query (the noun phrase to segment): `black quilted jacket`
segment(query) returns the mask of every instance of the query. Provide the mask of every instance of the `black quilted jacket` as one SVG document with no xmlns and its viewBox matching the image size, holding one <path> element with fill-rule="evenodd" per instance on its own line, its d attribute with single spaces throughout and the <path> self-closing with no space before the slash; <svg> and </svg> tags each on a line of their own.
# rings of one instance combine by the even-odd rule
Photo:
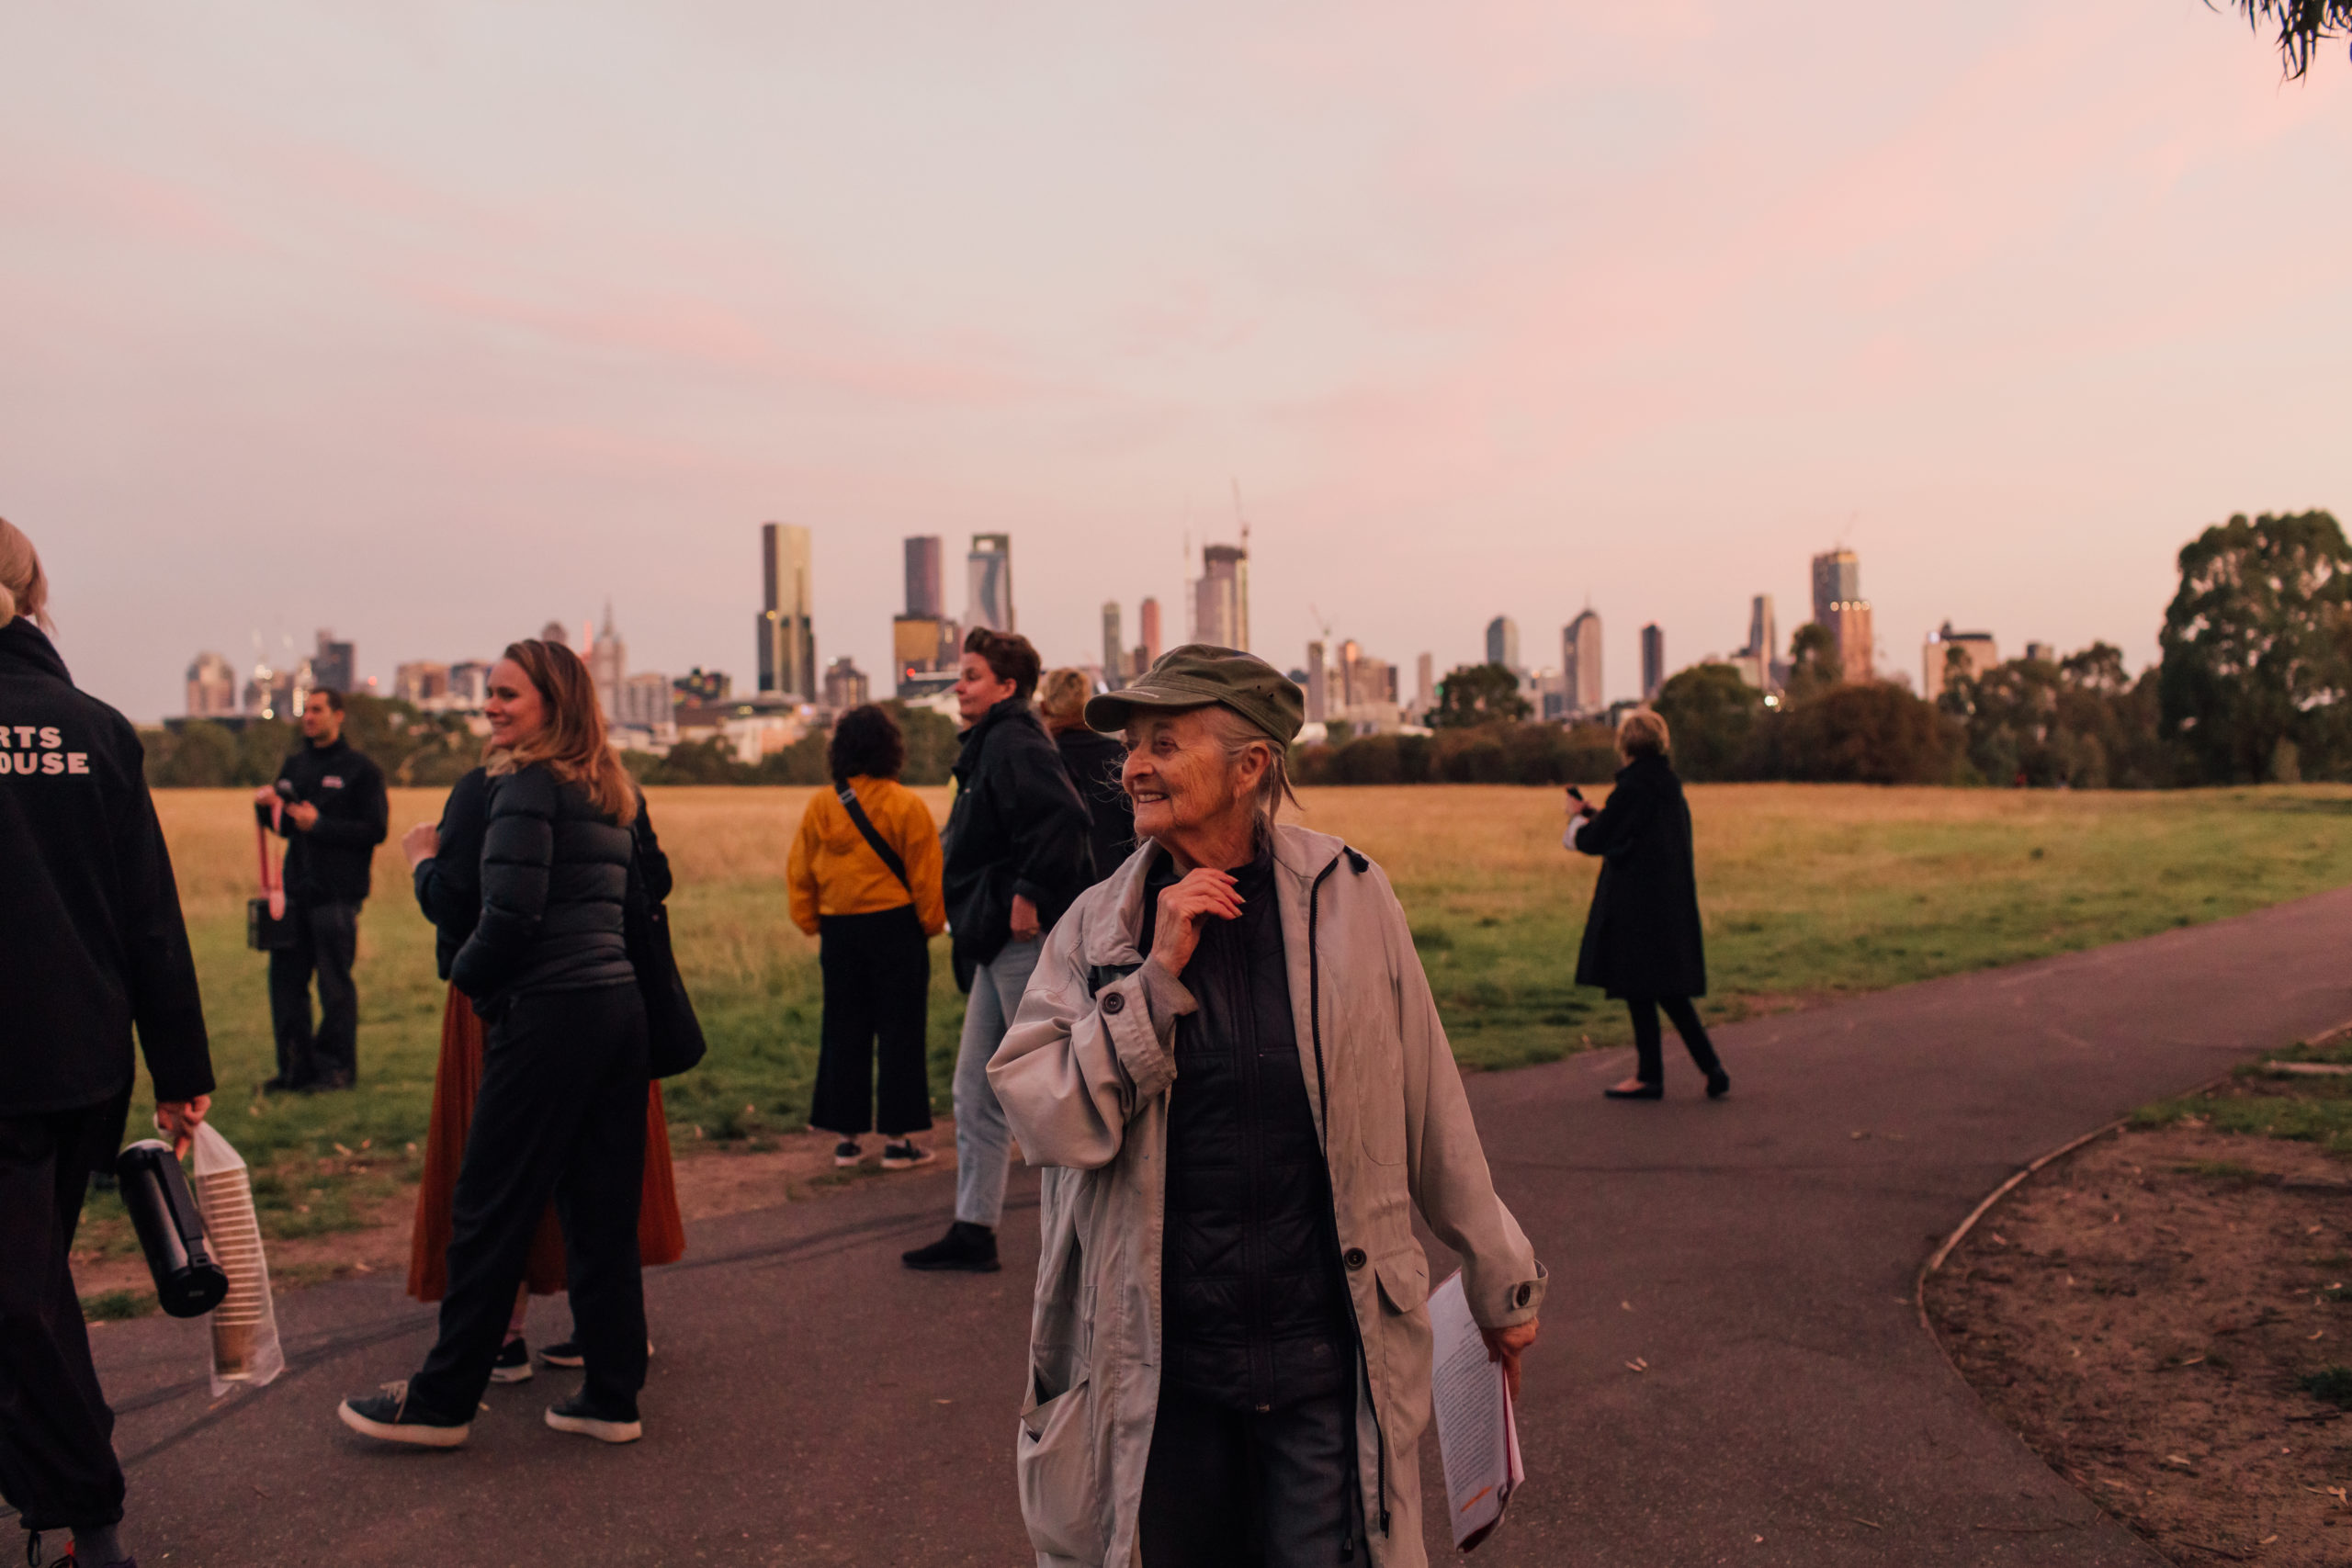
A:
<svg viewBox="0 0 2352 1568">
<path fill-rule="evenodd" d="M 632 831 L 597 810 L 580 785 L 558 781 L 544 764 L 536 763 L 512 773 L 490 778 L 481 853 L 480 917 L 451 964 L 450 979 L 481 1008 L 535 991 L 589 988 L 634 981 L 624 936 L 624 909 L 631 867 Z"/>
</svg>

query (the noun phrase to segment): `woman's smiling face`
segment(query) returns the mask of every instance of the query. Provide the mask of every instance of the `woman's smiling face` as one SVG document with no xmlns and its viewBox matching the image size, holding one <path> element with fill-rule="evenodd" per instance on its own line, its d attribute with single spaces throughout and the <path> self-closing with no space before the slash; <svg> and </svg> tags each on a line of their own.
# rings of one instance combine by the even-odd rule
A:
<svg viewBox="0 0 2352 1568">
<path fill-rule="evenodd" d="M 1126 733 L 1128 750 L 1122 774 L 1123 784 L 1134 804 L 1136 832 L 1139 838 L 1200 829 L 1251 809 L 1249 798 L 1238 789 L 1234 767 L 1213 717 L 1213 708 L 1170 711 L 1133 709 Z"/>
<path fill-rule="evenodd" d="M 546 705 L 537 689 L 521 665 L 511 659 L 501 659 L 491 671 L 485 714 L 490 725 L 492 746 L 510 749 L 546 725 Z"/>
</svg>

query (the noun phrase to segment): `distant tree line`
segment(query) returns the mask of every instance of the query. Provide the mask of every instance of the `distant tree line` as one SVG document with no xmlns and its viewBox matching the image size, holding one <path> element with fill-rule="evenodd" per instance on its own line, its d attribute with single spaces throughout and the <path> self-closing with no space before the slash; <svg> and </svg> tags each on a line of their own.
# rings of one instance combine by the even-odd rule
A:
<svg viewBox="0 0 2352 1568">
<path fill-rule="evenodd" d="M 731 743 L 720 739 L 675 744 L 663 757 L 634 750 L 622 753 L 624 763 L 641 784 L 652 785 L 788 784 L 820 785 L 831 783 L 827 762 L 828 734 L 813 729 L 791 745 L 766 755 L 756 765 L 741 762 Z M 960 744 L 956 724 L 930 708 L 909 708 L 892 699 L 880 705 L 898 720 L 906 744 L 906 763 L 900 779 L 910 785 L 946 784 Z"/>
<path fill-rule="evenodd" d="M 1654 705 L 1670 722 L 1678 767 L 1692 781 L 1781 781 L 2137 788 L 2352 778 L 2352 547 L 2328 512 L 2231 517 L 2181 549 L 2179 587 L 2164 617 L 2159 663 L 2131 678 L 2119 649 L 2103 642 L 2055 660 L 2018 659 L 1981 671 L 1958 661 L 1932 703 L 1894 682 L 1842 682 L 1829 631 L 1808 623 L 1792 637 L 1789 688 L 1772 705 L 1729 663 L 1697 664 L 1667 680 Z M 1332 743 L 1296 751 L 1294 773 L 1304 783 L 1579 783 L 1609 778 L 1616 766 L 1607 729 L 1520 723 L 1515 675 L 1497 665 L 1463 667 L 1442 682 L 1430 736 L 1332 737 Z"/>
<path fill-rule="evenodd" d="M 192 720 L 177 728 L 141 730 L 146 774 L 151 787 L 257 786 L 275 780 L 284 758 L 302 742 L 299 725 L 290 719 L 273 718 L 234 727 L 209 720 Z M 403 701 L 355 693 L 345 697 L 345 737 L 353 746 L 377 761 L 393 785 L 428 786 L 450 784 L 479 762 L 482 744 L 461 714 L 425 715 Z"/>
</svg>

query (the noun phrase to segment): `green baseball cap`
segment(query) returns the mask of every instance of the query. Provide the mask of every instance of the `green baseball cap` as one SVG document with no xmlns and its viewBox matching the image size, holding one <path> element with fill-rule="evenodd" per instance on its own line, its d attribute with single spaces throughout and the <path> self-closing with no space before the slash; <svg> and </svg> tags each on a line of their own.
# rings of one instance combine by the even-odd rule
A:
<svg viewBox="0 0 2352 1568">
<path fill-rule="evenodd" d="M 1094 730 L 1111 732 L 1126 728 L 1133 708 L 1184 709 L 1216 705 L 1236 712 L 1285 747 L 1296 737 L 1304 722 L 1305 705 L 1300 687 L 1280 671 L 1250 653 L 1203 644 L 1187 644 L 1168 651 L 1131 685 L 1092 697 L 1084 709 L 1085 722 Z"/>
</svg>

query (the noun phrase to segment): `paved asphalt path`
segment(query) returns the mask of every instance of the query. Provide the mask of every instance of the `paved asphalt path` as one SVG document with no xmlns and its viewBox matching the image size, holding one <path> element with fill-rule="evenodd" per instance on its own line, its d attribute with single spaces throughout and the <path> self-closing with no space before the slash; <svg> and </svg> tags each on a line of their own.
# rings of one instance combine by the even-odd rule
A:
<svg viewBox="0 0 2352 1568">
<path fill-rule="evenodd" d="M 2141 942 L 1910 987 L 1721 1031 L 1734 1096 L 1708 1104 L 1685 1060 L 1670 1059 L 1668 1101 L 1606 1104 L 1596 1090 L 1626 1070 L 1622 1051 L 1472 1080 L 1472 1094 L 1499 1183 L 1553 1272 L 1544 1341 L 1531 1358 L 1522 1431 L 1531 1481 L 1482 1560 L 1496 1564 L 2146 1564 L 2158 1560 L 2046 1469 L 1986 1415 L 1917 1323 L 1911 1291 L 1921 1260 L 1982 1197 L 2027 1160 L 2149 1100 L 2200 1083 L 2245 1055 L 2352 1020 L 2352 888 Z M 1000 1276 L 914 1276 L 896 1258 L 944 1225 L 952 1183 L 927 1172 L 696 1226 L 688 1261 L 648 1276 L 655 1359 L 642 1445 L 614 1450 L 546 1430 L 539 1410 L 575 1373 L 492 1390 L 469 1447 L 451 1454 L 381 1450 L 345 1433 L 334 1403 L 413 1369 L 432 1322 L 389 1278 L 298 1291 L 280 1301 L 292 1367 L 273 1388 L 211 1404 L 202 1381 L 203 1327 L 154 1317 L 98 1331 L 98 1353 L 130 1472 L 133 1543 L 149 1568 L 253 1564 L 1010 1564 L 1027 1561 L 1010 1466 L 1035 1247 L 1034 1179 L 1017 1173 Z"/>
</svg>

